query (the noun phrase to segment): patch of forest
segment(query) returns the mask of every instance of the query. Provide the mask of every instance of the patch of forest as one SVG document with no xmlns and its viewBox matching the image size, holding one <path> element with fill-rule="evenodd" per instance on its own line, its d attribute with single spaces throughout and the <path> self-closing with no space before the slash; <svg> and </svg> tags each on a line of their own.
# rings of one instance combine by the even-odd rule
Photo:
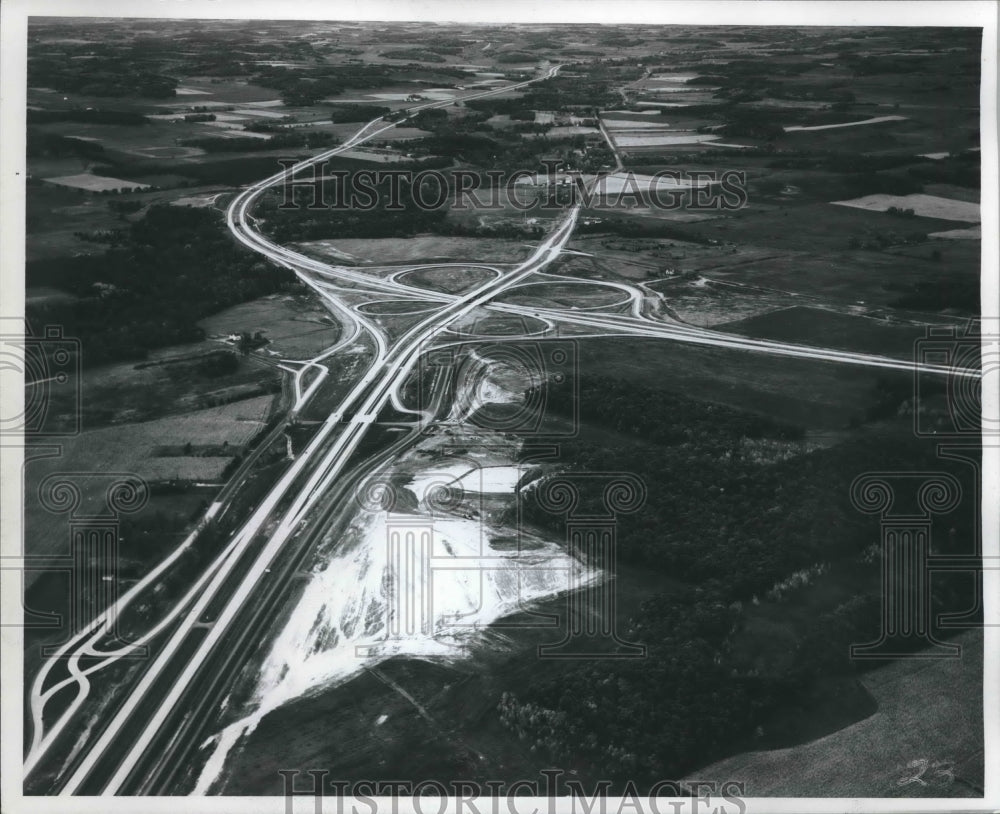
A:
<svg viewBox="0 0 1000 814">
<path fill-rule="evenodd" d="M 851 660 L 848 646 L 878 639 L 880 620 L 878 518 L 860 513 L 850 501 L 850 484 L 861 472 L 950 470 L 960 481 L 964 497 L 957 510 L 935 519 L 932 539 L 935 551 L 970 551 L 976 530 L 971 469 L 938 459 L 934 446 L 914 437 L 905 421 L 861 428 L 853 437 L 830 448 L 798 451 L 791 457 L 774 456 L 765 450 L 797 443 L 801 430 L 765 417 L 681 396 L 664 387 L 649 387 L 604 376 L 583 385 L 579 396 L 581 431 L 576 439 L 560 443 L 562 459 L 573 472 L 632 472 L 645 484 L 646 500 L 640 511 L 617 517 L 617 560 L 662 577 L 675 588 L 644 602 L 638 612 L 616 624 L 624 639 L 647 646 L 645 659 L 589 660 L 501 698 L 498 711 L 502 723 L 556 765 L 639 785 L 676 777 L 743 749 L 785 746 L 825 733 L 804 729 L 822 719 L 830 731 L 873 712 L 870 699 L 856 681 L 859 671 L 881 663 Z M 932 580 L 934 613 L 971 608 L 970 577 L 948 575 Z M 548 530 L 554 539 L 566 539 L 565 518 L 546 512 L 537 499 L 538 489 L 524 489 L 524 519 Z M 602 513 L 603 482 L 581 487 L 578 515 Z M 759 619 L 780 619 L 793 639 L 766 659 L 759 654 L 776 648 L 770 629 L 760 632 Z M 552 394 L 546 407 L 570 415 L 569 395 Z M 884 385 L 874 391 L 871 418 L 886 414 Z M 629 590 L 619 575 L 618 591 Z"/>
<path fill-rule="evenodd" d="M 48 301 L 27 307 L 28 321 L 39 330 L 46 325 L 61 325 L 65 335 L 82 340 L 82 364 L 89 366 L 115 361 L 144 359 L 152 349 L 205 338 L 198 321 L 227 307 L 286 289 L 295 283 L 291 272 L 274 267 L 232 240 L 218 211 L 170 206 L 153 206 L 121 236 L 121 242 L 102 254 L 29 262 L 26 271 L 27 286 L 50 286 L 70 292 L 79 299 L 69 303 Z"/>
</svg>

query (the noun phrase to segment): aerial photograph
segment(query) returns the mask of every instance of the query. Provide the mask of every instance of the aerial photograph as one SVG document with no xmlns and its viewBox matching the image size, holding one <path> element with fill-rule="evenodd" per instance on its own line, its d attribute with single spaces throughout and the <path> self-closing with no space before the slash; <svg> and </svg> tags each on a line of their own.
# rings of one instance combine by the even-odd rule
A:
<svg viewBox="0 0 1000 814">
<path fill-rule="evenodd" d="M 715 810 L 743 814 L 752 798 L 932 799 L 978 811 L 991 789 L 984 674 L 991 602 L 982 517 L 996 505 L 982 478 L 982 336 L 995 330 L 982 296 L 981 182 L 982 27 L 971 25 L 801 25 L 464 22 L 28 16 L 23 111 L 24 311 L 3 324 L 4 376 L 18 347 L 24 409 L 3 434 L 20 433 L 19 494 L 21 586 L 15 667 L 19 765 L 3 767 L 25 798 L 177 796 L 274 800 L 274 811 L 382 812 L 378 799 L 439 799 L 480 814 L 532 812 L 519 798 L 568 799 L 590 812 L 661 814 L 647 800 L 710 796 Z"/>
</svg>

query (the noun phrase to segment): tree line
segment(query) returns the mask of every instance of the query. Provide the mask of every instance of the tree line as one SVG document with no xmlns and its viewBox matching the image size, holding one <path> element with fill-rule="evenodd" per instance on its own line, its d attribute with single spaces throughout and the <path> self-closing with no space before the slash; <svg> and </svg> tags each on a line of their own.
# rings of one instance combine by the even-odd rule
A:
<svg viewBox="0 0 1000 814">
<path fill-rule="evenodd" d="M 229 238 L 219 213 L 212 210 L 169 206 L 153 206 L 125 232 L 119 244 L 98 255 L 29 262 L 26 272 L 28 285 L 48 285 L 70 292 L 78 298 L 75 302 L 28 305 L 27 316 L 34 325 L 62 324 L 66 335 L 80 338 L 83 347 L 82 362 L 87 366 L 116 361 L 145 359 L 151 349 L 205 338 L 198 321 L 229 306 L 289 288 L 295 284 L 291 272 L 273 267 Z"/>
<path fill-rule="evenodd" d="M 877 640 L 882 609 L 877 591 L 856 586 L 878 586 L 878 519 L 860 513 L 848 498 L 853 479 L 864 471 L 942 469 L 933 445 L 915 438 L 907 425 L 861 433 L 835 446 L 777 461 L 757 451 L 765 441 L 786 445 L 802 435 L 800 429 L 766 417 L 681 396 L 667 386 L 649 387 L 606 377 L 581 385 L 579 438 L 561 443 L 563 467 L 584 472 L 630 472 L 645 482 L 647 502 L 637 513 L 617 517 L 618 561 L 658 575 L 675 587 L 644 602 L 636 612 L 616 624 L 622 638 L 648 647 L 646 659 L 589 660 L 502 695 L 497 710 L 500 722 L 555 765 L 594 776 L 650 783 L 664 777 L 677 777 L 742 749 L 790 745 L 814 732 L 803 725 L 822 704 L 834 729 L 872 710 L 854 681 L 858 671 L 873 665 L 850 660 L 849 644 Z M 755 655 L 753 621 L 760 598 L 796 571 L 821 575 L 827 586 L 816 601 L 799 600 L 786 655 L 763 663 Z M 954 467 L 966 497 L 956 511 L 934 522 L 935 550 L 970 551 L 978 523 L 970 496 L 977 492 L 970 468 Z M 967 609 L 971 600 L 967 575 L 933 581 L 934 611 Z M 548 530 L 555 539 L 565 539 L 565 520 L 540 506 L 537 488 L 522 490 L 524 520 Z M 602 485 L 581 489 L 579 515 L 602 512 Z M 554 395 L 545 408 L 568 412 L 568 396 Z M 618 574 L 618 590 L 628 590 L 624 576 Z M 872 397 L 888 399 L 883 386 Z"/>
</svg>

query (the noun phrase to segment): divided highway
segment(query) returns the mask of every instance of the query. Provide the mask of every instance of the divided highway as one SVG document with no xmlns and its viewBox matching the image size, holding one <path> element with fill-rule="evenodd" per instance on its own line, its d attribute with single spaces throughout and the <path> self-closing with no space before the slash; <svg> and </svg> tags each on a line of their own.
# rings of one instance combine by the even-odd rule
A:
<svg viewBox="0 0 1000 814">
<path fill-rule="evenodd" d="M 307 447 L 200 581 L 197 596 L 179 622 L 172 618 L 173 626 L 126 701 L 104 725 L 97 740 L 76 763 L 60 794 L 95 793 L 114 794 L 123 786 L 198 671 L 201 663 L 212 651 L 307 514 L 335 482 L 376 417 L 406 377 L 428 342 L 447 326 L 555 259 L 571 235 L 578 213 L 574 210 L 525 263 L 448 305 L 409 331 L 390 351 L 381 333 L 370 322 L 352 314 L 375 340 L 376 352 L 372 365 Z M 248 224 L 250 204 L 263 190 L 286 179 L 286 171 L 248 189 L 232 202 L 226 220 L 239 239 L 306 278 L 315 263 L 260 239 Z M 44 734 L 42 709 L 51 692 L 37 682 L 33 692 L 36 730 L 34 745 L 26 760 L 26 775 L 41 760 L 71 716 L 63 716 L 49 734 Z M 97 669 L 127 654 L 131 648 L 109 653 L 96 649 L 100 634 L 87 641 L 73 641 L 65 650 L 79 649 L 74 655 L 103 657 Z M 291 169 L 291 173 L 357 144 L 394 125 L 379 127 L 376 119 L 343 145 Z M 90 666 L 83 672 L 77 666 L 69 671 L 81 689 L 71 708 L 76 712 L 88 693 Z M 209 628 L 200 621 L 205 611 L 219 597 L 229 598 Z M 126 731 L 130 748 L 122 758 L 119 742 Z M 276 524 L 275 514 L 294 492 L 295 496 Z M 503 91 L 506 87 L 468 96 L 474 99 Z M 342 420 L 353 411 L 353 418 L 344 426 Z M 554 75 L 559 68 L 553 68 L 543 78 Z M 266 533 L 266 545 L 257 539 Z M 163 622 L 155 630 L 164 633 Z"/>
<path fill-rule="evenodd" d="M 311 544 L 315 529 L 325 526 L 369 469 L 410 439 L 406 436 L 359 468 L 349 465 L 378 416 L 390 404 L 399 405 L 399 391 L 422 354 L 449 328 L 480 308 L 590 328 L 605 334 L 645 336 L 831 362 L 960 376 L 979 376 L 979 371 L 916 364 L 886 357 L 754 339 L 651 318 L 643 314 L 644 291 L 624 283 L 613 285 L 628 294 L 629 315 L 498 304 L 493 300 L 557 260 L 573 233 L 580 211 L 573 207 L 524 262 L 506 269 L 490 267 L 498 276 L 463 295 L 449 295 L 422 289 L 348 269 L 331 266 L 271 242 L 252 227 L 250 211 L 261 194 L 307 168 L 360 145 L 397 124 L 376 118 L 339 146 L 252 185 L 235 197 L 226 213 L 227 226 L 240 242 L 294 272 L 350 324 L 350 341 L 368 336 L 372 344 L 371 364 L 274 487 L 186 595 L 139 642 L 104 651 L 110 621 L 157 581 L 196 540 L 198 530 L 98 620 L 104 625 L 97 633 L 76 636 L 43 668 L 30 691 L 33 737 L 24 765 L 25 777 L 40 767 L 55 744 L 78 733 L 80 722 L 74 720 L 90 693 L 89 676 L 133 652 L 140 645 L 151 645 L 151 657 L 122 704 L 98 724 L 64 775 L 59 794 L 168 793 L 178 762 L 192 755 L 213 700 L 239 667 L 240 656 L 252 651 L 253 633 L 263 630 L 263 609 L 275 606 Z M 438 308 L 391 344 L 376 324 L 338 300 L 316 276 L 407 298 L 438 302 Z M 327 374 L 321 360 L 346 344 L 342 342 L 306 362 L 296 376 L 296 410 L 302 407 Z M 75 684 L 78 694 L 48 730 L 45 726 L 45 706 L 56 694 Z M 556 76 L 558 65 L 536 79 L 461 97 L 481 98 Z M 44 686 L 54 664 L 65 658 L 69 676 L 52 686 Z M 451 99 L 408 109 L 406 119 L 424 109 L 451 105 Z M 303 391 L 303 372 L 316 367 L 317 378 Z M 198 529 L 211 522 L 222 506 L 216 502 Z"/>
</svg>

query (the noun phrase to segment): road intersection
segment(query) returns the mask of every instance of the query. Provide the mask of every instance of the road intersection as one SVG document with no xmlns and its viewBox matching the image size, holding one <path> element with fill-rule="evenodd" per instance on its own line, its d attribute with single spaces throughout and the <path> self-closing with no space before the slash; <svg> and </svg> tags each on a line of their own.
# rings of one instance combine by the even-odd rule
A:
<svg viewBox="0 0 1000 814">
<path fill-rule="evenodd" d="M 43 666 L 30 689 L 32 740 L 23 765 L 26 778 L 43 764 L 55 744 L 75 734 L 73 728 L 90 692 L 92 675 L 148 646 L 153 653 L 125 700 L 95 731 L 91 741 L 61 774 L 59 794 L 124 794 L 134 787 L 148 788 L 136 774 L 178 709 L 225 638 L 252 605 L 264 579 L 319 510 L 324 500 L 350 477 L 349 464 L 381 412 L 390 405 L 401 412 L 419 412 L 406 407 L 401 390 L 423 354 L 438 342 L 454 340 L 455 326 L 479 310 L 543 321 L 546 335 L 553 325 L 569 325 L 601 335 L 646 337 L 820 361 L 959 377 L 979 377 L 979 370 L 910 362 L 889 357 L 743 337 L 667 319 L 650 302 L 660 294 L 629 284 L 558 277 L 560 284 L 602 285 L 623 292 L 628 313 L 516 305 L 497 301 L 501 295 L 529 282 L 554 280 L 543 270 L 557 259 L 572 237 L 580 209 L 571 207 L 525 261 L 504 266 L 479 263 L 409 265 L 384 278 L 356 269 L 331 265 L 271 242 L 257 230 L 250 210 L 264 193 L 306 169 L 363 143 L 423 110 L 452 104 L 452 100 L 411 107 L 400 121 L 372 120 L 342 144 L 247 188 L 234 198 L 225 215 L 228 228 L 240 242 L 293 272 L 323 300 L 345 326 L 344 338 L 312 359 L 301 361 L 294 373 L 294 413 L 301 411 L 329 376 L 324 361 L 340 350 L 364 342 L 372 346 L 367 369 L 228 543 L 166 615 L 136 641 L 125 644 L 110 639 L 114 621 L 163 578 L 226 506 L 229 494 L 214 503 L 188 538 L 96 620 L 97 629 L 72 637 Z M 429 308 L 419 321 L 391 342 L 374 319 L 344 301 L 344 286 L 351 292 L 426 302 Z M 449 294 L 408 285 L 400 280 L 407 272 L 449 266 L 489 269 L 495 276 L 464 294 Z M 45 709 L 55 696 L 76 686 L 76 696 L 47 727 Z M 558 65 L 536 79 L 462 97 L 472 99 L 507 91 L 556 75 Z M 68 675 L 53 683 L 50 679 L 59 664 Z M 314 371 L 308 384 L 303 384 L 307 371 Z"/>
</svg>

